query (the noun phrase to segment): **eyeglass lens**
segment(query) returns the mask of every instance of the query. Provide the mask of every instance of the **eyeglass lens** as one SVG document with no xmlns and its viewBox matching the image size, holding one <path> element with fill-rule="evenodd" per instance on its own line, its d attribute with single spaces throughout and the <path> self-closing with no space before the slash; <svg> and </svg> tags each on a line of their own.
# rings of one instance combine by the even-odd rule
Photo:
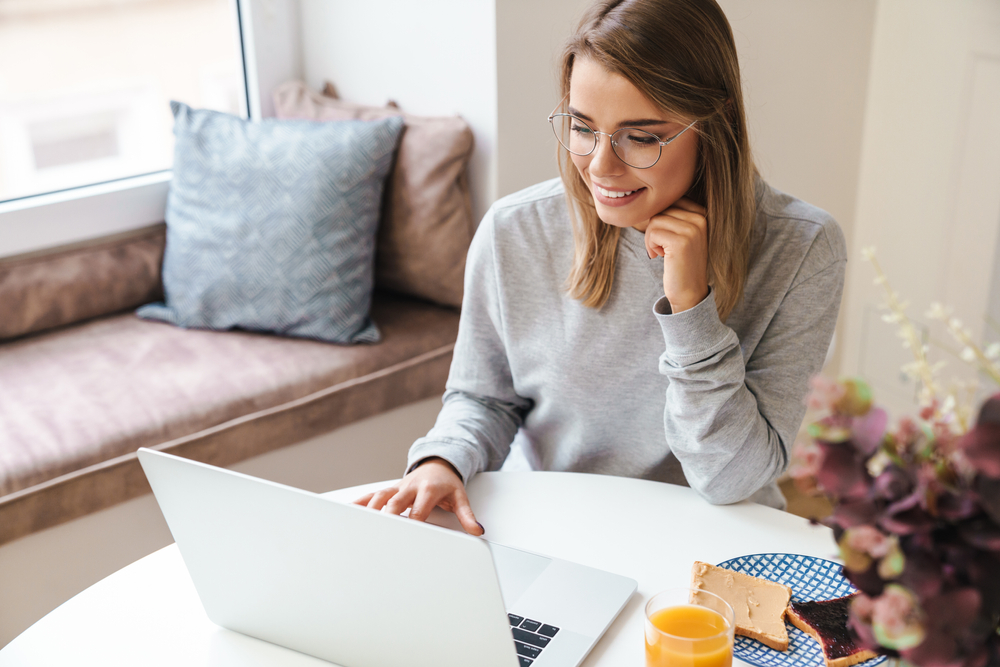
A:
<svg viewBox="0 0 1000 667">
<path fill-rule="evenodd" d="M 660 138 L 650 133 L 633 128 L 622 128 L 611 135 L 612 147 L 617 156 L 628 165 L 638 168 L 647 168 L 655 164 L 660 156 Z M 555 114 L 552 120 L 553 131 L 562 146 L 572 153 L 578 155 L 588 155 L 594 151 L 597 145 L 598 135 L 587 123 L 577 117 L 566 114 Z"/>
</svg>

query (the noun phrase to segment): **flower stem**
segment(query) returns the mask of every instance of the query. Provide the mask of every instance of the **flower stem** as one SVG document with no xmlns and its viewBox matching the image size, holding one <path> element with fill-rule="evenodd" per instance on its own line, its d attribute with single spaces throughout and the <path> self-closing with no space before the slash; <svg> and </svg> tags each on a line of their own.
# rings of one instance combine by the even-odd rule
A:
<svg viewBox="0 0 1000 667">
<path fill-rule="evenodd" d="M 948 330 L 954 338 L 968 349 L 972 351 L 981 368 L 991 379 L 995 384 L 1000 385 L 1000 367 L 987 357 L 980 347 L 973 342 L 966 330 L 959 326 L 954 325 L 952 320 L 949 319 L 946 323 Z"/>
<path fill-rule="evenodd" d="M 897 293 L 892 289 L 873 252 L 865 252 L 865 256 L 872 265 L 877 275 L 877 282 L 882 285 L 886 293 L 887 304 L 899 323 L 901 331 L 915 357 L 917 373 L 925 389 L 925 394 L 922 398 L 926 404 L 930 404 L 939 391 L 933 377 L 933 373 L 927 359 L 925 347 L 915 327 L 905 313 L 904 307 L 899 301 Z"/>
</svg>

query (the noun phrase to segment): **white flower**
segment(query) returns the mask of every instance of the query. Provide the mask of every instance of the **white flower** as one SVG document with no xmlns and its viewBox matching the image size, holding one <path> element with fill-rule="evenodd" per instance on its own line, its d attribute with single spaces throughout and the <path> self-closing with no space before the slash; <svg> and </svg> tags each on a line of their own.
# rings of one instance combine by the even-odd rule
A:
<svg viewBox="0 0 1000 667">
<path fill-rule="evenodd" d="M 948 311 L 938 302 L 932 302 L 928 310 L 926 311 L 925 316 L 930 319 L 946 321 L 948 317 Z"/>
<path fill-rule="evenodd" d="M 883 285 L 887 283 L 887 278 L 884 276 L 877 276 L 873 281 L 873 285 L 879 286 Z"/>
<path fill-rule="evenodd" d="M 976 355 L 973 349 L 967 346 L 962 350 L 960 354 L 960 358 L 964 361 L 970 363 L 974 362 L 976 359 Z"/>
<path fill-rule="evenodd" d="M 956 330 L 960 330 L 962 326 L 962 322 L 958 318 L 952 317 L 948 322 L 949 327 Z"/>
<path fill-rule="evenodd" d="M 882 321 L 887 323 L 894 324 L 900 322 L 902 318 L 899 313 L 888 313 L 881 316 Z"/>
<path fill-rule="evenodd" d="M 888 465 L 892 462 L 890 456 L 880 449 L 867 462 L 866 466 L 869 473 L 872 477 L 876 477 L 882 473 Z"/>
<path fill-rule="evenodd" d="M 985 354 L 986 358 L 993 360 L 1000 359 L 1000 342 L 991 343 L 986 349 Z"/>
<path fill-rule="evenodd" d="M 934 394 L 933 390 L 926 386 L 922 386 L 918 392 L 918 402 L 921 407 L 931 405 L 934 399 Z"/>
<path fill-rule="evenodd" d="M 870 261 L 874 258 L 876 250 L 875 246 L 869 246 L 862 248 L 861 253 L 864 259 Z"/>
</svg>

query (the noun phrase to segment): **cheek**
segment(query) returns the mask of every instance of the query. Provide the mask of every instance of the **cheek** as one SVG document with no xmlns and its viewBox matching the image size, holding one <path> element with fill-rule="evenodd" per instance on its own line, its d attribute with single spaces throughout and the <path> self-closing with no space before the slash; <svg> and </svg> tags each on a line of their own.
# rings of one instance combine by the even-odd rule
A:
<svg viewBox="0 0 1000 667">
<path fill-rule="evenodd" d="M 697 144 L 684 151 L 677 151 L 668 156 L 664 155 L 667 160 L 661 160 L 662 164 L 655 165 L 656 173 L 650 175 L 655 182 L 655 186 L 664 193 L 673 193 L 682 196 L 688 191 L 693 184 L 698 164 Z"/>
<path fill-rule="evenodd" d="M 689 180 L 687 170 L 680 165 L 667 164 L 655 174 L 651 174 L 648 180 L 654 190 L 664 196 L 677 192 L 683 193 L 687 189 Z"/>
<path fill-rule="evenodd" d="M 587 181 L 586 171 L 589 165 L 590 160 L 590 156 L 577 156 L 571 154 L 571 159 L 578 172 L 585 181 Z"/>
<path fill-rule="evenodd" d="M 685 191 L 692 185 L 698 168 L 699 156 L 699 140 L 698 135 L 694 135 L 691 139 L 683 145 L 678 147 L 677 158 L 677 178 L 685 183 Z"/>
</svg>

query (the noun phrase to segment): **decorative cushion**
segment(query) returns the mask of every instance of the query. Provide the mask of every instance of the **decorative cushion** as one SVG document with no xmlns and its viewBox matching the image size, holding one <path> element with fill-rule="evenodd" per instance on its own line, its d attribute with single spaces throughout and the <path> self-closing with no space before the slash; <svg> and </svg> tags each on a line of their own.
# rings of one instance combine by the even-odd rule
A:
<svg viewBox="0 0 1000 667">
<path fill-rule="evenodd" d="M 405 127 L 394 169 L 390 179 L 384 214 L 377 241 L 376 282 L 380 287 L 456 307 L 461 305 L 466 254 L 474 232 L 466 170 L 473 146 L 473 135 L 467 123 L 459 117 L 424 117 L 405 114 L 393 107 L 378 108 L 355 105 L 312 91 L 302 82 L 289 82 L 277 88 L 273 95 L 277 117 L 319 120 L 361 119 L 369 121 L 391 117 L 402 117 Z"/>
<path fill-rule="evenodd" d="M 136 312 L 141 316 L 193 328 L 263 331 L 340 343 L 376 342 L 380 334 L 369 318 L 373 280 L 374 245 L 384 184 L 403 125 L 398 117 L 373 122 L 349 121 L 337 123 L 267 120 L 255 123 L 216 111 L 194 110 L 179 102 L 170 102 L 175 118 L 175 160 L 166 213 L 167 233 L 163 272 L 165 303 L 145 305 Z"/>
<path fill-rule="evenodd" d="M 162 298 L 160 271 L 163 256 L 165 227 L 162 222 L 150 227 L 55 248 L 0 259 L 0 340 L 18 337 L 129 309 Z"/>
</svg>

